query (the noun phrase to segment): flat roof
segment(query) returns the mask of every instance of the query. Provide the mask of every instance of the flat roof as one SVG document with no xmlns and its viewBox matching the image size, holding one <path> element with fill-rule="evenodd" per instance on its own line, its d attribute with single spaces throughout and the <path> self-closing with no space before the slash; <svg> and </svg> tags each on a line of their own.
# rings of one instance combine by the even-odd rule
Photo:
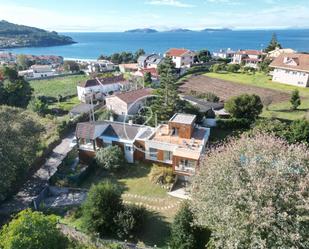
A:
<svg viewBox="0 0 309 249">
<path fill-rule="evenodd" d="M 170 120 L 170 122 L 172 122 L 184 124 L 188 124 L 190 125 L 195 122 L 196 116 L 197 115 L 185 114 L 180 114 L 178 113 L 174 115 Z"/>
</svg>

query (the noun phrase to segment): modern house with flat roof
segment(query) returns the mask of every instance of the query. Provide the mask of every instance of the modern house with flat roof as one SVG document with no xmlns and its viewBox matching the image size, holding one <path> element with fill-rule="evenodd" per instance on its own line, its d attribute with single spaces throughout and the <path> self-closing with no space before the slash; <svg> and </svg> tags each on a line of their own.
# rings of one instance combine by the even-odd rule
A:
<svg viewBox="0 0 309 249">
<path fill-rule="evenodd" d="M 272 72 L 274 82 L 284 83 L 286 84 L 303 87 L 309 87 L 309 54 L 294 53 L 282 54 L 276 58 L 274 60 L 269 66 L 274 69 L 273 74 Z"/>
<path fill-rule="evenodd" d="M 167 124 L 162 124 L 154 128 L 146 126 L 108 121 L 80 123 L 77 125 L 76 132 L 80 160 L 85 161 L 95 157 L 95 153 L 99 148 L 112 145 L 117 145 L 122 149 L 126 160 L 130 163 L 137 161 L 145 161 L 159 163 L 173 168 L 175 174 L 185 179 L 190 176 L 194 175 L 199 166 L 200 159 L 204 151 L 210 135 L 210 129 L 199 127 L 195 124 L 196 116 L 187 114 L 175 114 Z"/>
</svg>

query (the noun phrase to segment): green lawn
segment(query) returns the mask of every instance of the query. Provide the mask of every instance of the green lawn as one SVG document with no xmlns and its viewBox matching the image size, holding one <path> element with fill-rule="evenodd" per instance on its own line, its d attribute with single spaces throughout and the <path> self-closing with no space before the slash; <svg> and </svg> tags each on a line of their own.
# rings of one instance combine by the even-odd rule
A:
<svg viewBox="0 0 309 249">
<path fill-rule="evenodd" d="M 130 164 L 126 165 L 126 168 L 115 174 L 111 174 L 103 170 L 97 169 L 90 174 L 79 187 L 86 188 L 90 188 L 92 184 L 96 184 L 106 179 L 110 180 L 118 184 L 123 191 L 122 197 L 125 202 L 134 203 L 142 203 L 149 211 L 149 216 L 146 221 L 142 234 L 138 235 L 138 240 L 141 241 L 150 246 L 156 245 L 160 248 L 165 248 L 168 240 L 170 223 L 172 222 L 175 215 L 178 210 L 179 205 L 174 208 L 166 210 L 159 210 L 159 208 L 177 204 L 179 200 L 168 195 L 166 190 L 162 188 L 158 185 L 151 182 L 148 177 L 152 166 L 152 164 L 142 163 L 135 164 Z M 82 224 L 80 219 L 76 219 L 71 215 L 61 218 L 61 221 L 69 225 L 74 226 L 82 230 Z M 158 211 L 147 207 L 147 205 L 158 208 Z"/>
<path fill-rule="evenodd" d="M 57 102 L 52 103 L 54 104 L 49 105 L 49 109 L 55 108 L 60 109 L 66 111 L 68 111 L 69 112 L 72 108 L 80 103 L 80 102 L 77 96 L 69 99 L 68 99 L 65 101 L 59 103 Z"/>
<path fill-rule="evenodd" d="M 274 82 L 272 82 L 271 78 L 272 77 L 260 72 L 256 72 L 258 73 L 253 74 L 231 73 L 206 73 L 205 75 L 209 77 L 235 82 L 258 87 L 266 88 L 288 92 L 292 92 L 293 90 L 298 89 L 300 92 L 301 96 L 305 97 L 309 97 L 309 88 L 298 87 Z"/>
<path fill-rule="evenodd" d="M 78 83 L 87 79 L 88 79 L 88 76 L 84 75 L 75 75 L 71 76 L 59 77 L 55 78 L 42 80 L 34 80 L 29 82 L 34 90 L 34 95 L 41 96 L 55 97 L 56 98 L 60 95 L 64 97 L 66 96 L 77 95 L 77 92 L 76 87 Z"/>
<path fill-rule="evenodd" d="M 271 81 L 271 77 L 264 74 L 260 72 L 255 73 L 257 74 L 251 75 L 239 73 L 209 73 L 205 74 L 206 76 L 234 82 L 264 88 L 283 91 L 286 92 L 291 93 L 293 90 L 298 89 L 302 98 L 302 103 L 300 107 L 295 111 L 291 111 L 291 105 L 289 101 L 287 101 L 270 105 L 269 110 L 264 110 L 262 114 L 263 117 L 274 117 L 287 120 L 293 120 L 303 118 L 309 110 L 309 88 L 305 88 L 287 85 L 274 82 Z"/>
</svg>

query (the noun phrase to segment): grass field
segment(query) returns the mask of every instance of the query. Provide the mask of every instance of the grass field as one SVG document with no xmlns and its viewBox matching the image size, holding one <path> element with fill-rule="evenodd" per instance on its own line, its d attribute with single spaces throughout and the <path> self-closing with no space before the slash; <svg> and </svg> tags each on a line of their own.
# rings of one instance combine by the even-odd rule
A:
<svg viewBox="0 0 309 249">
<path fill-rule="evenodd" d="M 283 101 L 279 103 L 274 103 L 269 106 L 269 110 L 264 110 L 262 114 L 263 117 L 274 117 L 287 120 L 293 120 L 297 119 L 302 118 L 308 113 L 309 109 L 309 88 L 305 88 L 287 85 L 274 82 L 271 81 L 271 77 L 268 76 L 263 73 L 257 73 L 253 75 L 244 74 L 238 73 L 207 73 L 206 76 L 213 78 L 225 80 L 238 83 L 267 89 L 278 90 L 291 94 L 292 90 L 298 89 L 302 98 L 302 103 L 300 107 L 295 111 L 291 111 L 291 105 L 289 101 Z"/>
<path fill-rule="evenodd" d="M 71 76 L 59 77 L 55 78 L 42 80 L 34 80 L 30 82 L 31 86 L 34 90 L 34 95 L 39 96 L 45 96 L 57 98 L 60 94 L 63 97 L 67 96 L 76 95 L 77 95 L 77 91 L 76 87 L 78 83 L 87 79 L 88 79 L 88 76 L 84 75 L 75 75 Z"/>
</svg>

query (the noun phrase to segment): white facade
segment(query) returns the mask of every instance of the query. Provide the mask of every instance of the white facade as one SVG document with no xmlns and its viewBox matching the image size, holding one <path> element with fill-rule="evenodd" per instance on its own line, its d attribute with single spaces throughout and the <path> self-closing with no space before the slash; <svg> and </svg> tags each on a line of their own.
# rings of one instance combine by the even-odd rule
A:
<svg viewBox="0 0 309 249">
<path fill-rule="evenodd" d="M 32 66 L 31 69 L 22 71 L 20 71 L 17 73 L 21 76 L 23 76 L 28 79 L 37 79 L 50 77 L 58 75 L 58 74 L 51 66 L 45 65 L 43 66 Z"/>
<path fill-rule="evenodd" d="M 191 52 L 189 52 L 181 56 L 171 56 L 172 60 L 175 63 L 175 67 L 178 68 L 182 68 L 187 67 L 187 68 L 191 67 L 191 66 L 194 62 L 194 54 Z"/>
<path fill-rule="evenodd" d="M 303 87 L 308 87 L 309 85 L 309 72 L 298 71 L 296 70 L 292 70 L 280 68 L 275 68 L 273 74 L 273 81 L 288 84 Z"/>
<path fill-rule="evenodd" d="M 77 86 L 78 98 L 79 100 L 83 102 L 87 102 L 89 99 L 89 97 L 88 96 L 92 94 L 94 95 L 94 99 L 103 99 L 104 95 L 106 95 L 110 92 L 114 92 L 119 91 L 122 89 L 123 89 L 123 85 L 119 83 L 112 83 L 114 84 L 94 85 L 96 86 L 87 87 Z"/>
<path fill-rule="evenodd" d="M 105 99 L 106 101 L 106 105 L 107 109 L 120 116 L 130 115 L 134 115 L 137 114 L 141 107 L 144 106 L 145 100 L 148 97 L 145 97 L 145 99 L 141 99 L 132 103 L 129 103 L 129 104 L 124 101 L 116 96 L 110 96 Z"/>
</svg>

